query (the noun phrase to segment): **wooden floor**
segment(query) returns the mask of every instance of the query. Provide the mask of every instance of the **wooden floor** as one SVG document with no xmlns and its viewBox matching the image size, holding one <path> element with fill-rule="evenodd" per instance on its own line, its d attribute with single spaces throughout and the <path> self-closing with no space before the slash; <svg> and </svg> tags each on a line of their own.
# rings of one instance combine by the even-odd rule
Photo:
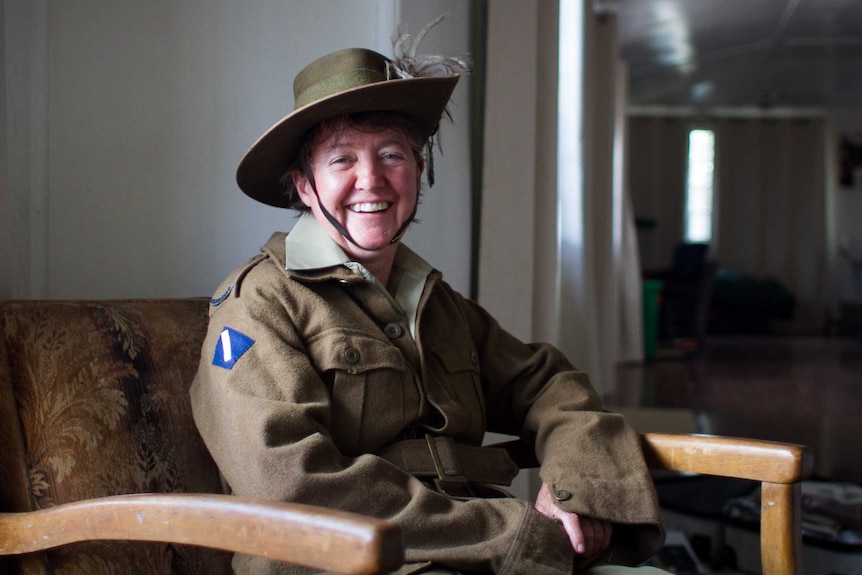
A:
<svg viewBox="0 0 862 575">
<path fill-rule="evenodd" d="M 818 477 L 862 483 L 862 338 L 814 338 L 723 336 L 709 338 L 701 353 L 691 359 L 668 359 L 619 368 L 618 392 L 608 401 L 615 405 L 691 409 L 700 432 L 802 443 L 811 447 L 815 458 L 815 473 Z"/>
</svg>

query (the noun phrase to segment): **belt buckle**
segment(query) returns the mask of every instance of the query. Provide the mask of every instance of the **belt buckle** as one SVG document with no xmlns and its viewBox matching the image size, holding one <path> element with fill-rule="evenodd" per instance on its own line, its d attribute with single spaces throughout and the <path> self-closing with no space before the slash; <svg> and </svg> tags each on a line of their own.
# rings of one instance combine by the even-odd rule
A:
<svg viewBox="0 0 862 575">
<path fill-rule="evenodd" d="M 445 471 L 434 437 L 427 433 L 425 437 L 437 476 L 434 483 L 441 492 L 452 497 L 462 497 L 469 496 L 470 488 L 470 484 L 466 477 L 462 474 L 449 474 Z M 442 438 L 448 440 L 451 444 L 451 438 Z"/>
</svg>

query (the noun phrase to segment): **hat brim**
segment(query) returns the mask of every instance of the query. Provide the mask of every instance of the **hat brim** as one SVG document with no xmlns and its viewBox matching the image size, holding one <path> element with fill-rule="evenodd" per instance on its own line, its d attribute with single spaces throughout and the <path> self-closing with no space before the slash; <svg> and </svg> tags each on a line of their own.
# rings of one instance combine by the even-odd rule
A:
<svg viewBox="0 0 862 575">
<path fill-rule="evenodd" d="M 426 139 L 434 133 L 458 80 L 458 76 L 445 77 L 425 77 L 384 81 L 348 90 L 320 99 L 292 112 L 268 129 L 249 149 L 241 160 L 237 170 L 237 182 L 242 191 L 253 199 L 275 207 L 290 207 L 290 199 L 281 180 L 294 161 L 302 136 L 317 123 L 327 119 L 358 112 L 384 111 L 401 113 L 418 124 Z"/>
</svg>

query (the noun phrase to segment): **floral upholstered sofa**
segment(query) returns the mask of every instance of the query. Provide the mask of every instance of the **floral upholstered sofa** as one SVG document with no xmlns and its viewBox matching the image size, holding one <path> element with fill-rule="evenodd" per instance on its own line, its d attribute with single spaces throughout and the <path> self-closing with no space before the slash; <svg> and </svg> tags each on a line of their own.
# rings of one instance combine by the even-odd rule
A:
<svg viewBox="0 0 862 575">
<path fill-rule="evenodd" d="M 404 564 L 404 547 L 400 529 L 389 521 L 296 503 L 255 500 L 226 494 L 218 471 L 193 424 L 188 389 L 198 365 L 208 319 L 208 299 L 158 299 L 140 300 L 0 302 L 0 575 L 228 575 L 233 552 L 259 555 L 325 572 L 365 574 L 389 572 Z"/>
<path fill-rule="evenodd" d="M 6 302 L 0 305 L 0 439 L 0 511 L 29 511 L 106 495 L 160 492 L 221 493 L 219 474 L 193 424 L 187 390 L 196 369 L 207 322 L 207 299 L 168 300 Z M 10 573 L 105 573 L 182 573 L 208 575 L 230 572 L 229 555 L 193 547 L 143 543 L 92 542 L 11 560 Z"/>
</svg>

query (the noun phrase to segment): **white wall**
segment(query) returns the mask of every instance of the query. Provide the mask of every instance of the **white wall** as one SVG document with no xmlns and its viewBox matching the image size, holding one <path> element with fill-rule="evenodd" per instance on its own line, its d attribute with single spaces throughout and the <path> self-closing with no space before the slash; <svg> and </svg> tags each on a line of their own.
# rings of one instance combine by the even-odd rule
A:
<svg viewBox="0 0 862 575">
<path fill-rule="evenodd" d="M 46 140 L 46 78 L 47 56 L 45 39 L 47 0 L 3 2 L 4 96 L 4 133 L 3 177 L 0 182 L 0 249 L 2 272 L 0 276 L 0 298 L 23 297 L 30 294 L 30 284 L 44 285 L 47 268 L 46 258 L 47 216 L 45 212 L 47 172 L 45 160 Z M 30 120 L 34 117 L 42 118 L 38 123 Z"/>
<path fill-rule="evenodd" d="M 518 0 L 498 0 L 489 5 L 484 141 L 483 194 L 479 259 L 479 301 L 504 327 L 523 340 L 533 340 L 534 292 L 537 288 L 532 271 L 535 235 L 543 222 L 536 222 L 536 185 L 539 137 L 536 126 L 541 102 L 545 111 L 552 110 L 556 100 L 555 93 L 539 94 L 538 45 L 539 5 Z M 544 225 L 555 228 L 553 210 L 551 220 Z M 549 60 L 556 61 L 555 53 Z"/>
<path fill-rule="evenodd" d="M 448 10 L 451 16 L 426 37 L 428 51 L 467 52 L 468 4 L 456 1 L 390 0 L 358 2 L 354 0 L 275 1 L 151 0 L 55 2 L 44 0 L 5 0 L 8 170 L 2 201 L 5 234 L 0 255 L 11 254 L 0 277 L 0 297 L 99 298 L 209 295 L 226 273 L 255 253 L 272 231 L 290 229 L 294 212 L 265 206 L 243 196 L 234 182 L 235 167 L 245 150 L 268 127 L 291 110 L 293 75 L 314 58 L 341 48 L 363 45 L 389 55 L 396 21 L 416 33 L 431 17 Z M 452 111 L 457 125 L 442 127 L 445 155 L 437 154 L 437 185 L 426 193 L 419 215 L 423 221 L 408 233 L 406 242 L 440 268 L 459 290 L 469 287 L 469 232 L 468 77 L 456 90 Z"/>
<path fill-rule="evenodd" d="M 12 292 L 11 286 L 12 282 L 13 256 L 12 243 L 13 231 L 10 225 L 11 221 L 9 217 L 11 201 L 7 194 L 8 170 L 8 151 L 6 138 L 0 137 L 0 262 L 7 262 L 0 266 L 0 300 L 7 299 Z M 6 78 L 6 36 L 4 27 L 0 25 L 0 78 Z M 5 134 L 7 129 L 7 94 L 5 89 L 0 91 L 0 134 Z M 5 22 L 4 7 L 0 3 L 0 24 Z"/>
</svg>

